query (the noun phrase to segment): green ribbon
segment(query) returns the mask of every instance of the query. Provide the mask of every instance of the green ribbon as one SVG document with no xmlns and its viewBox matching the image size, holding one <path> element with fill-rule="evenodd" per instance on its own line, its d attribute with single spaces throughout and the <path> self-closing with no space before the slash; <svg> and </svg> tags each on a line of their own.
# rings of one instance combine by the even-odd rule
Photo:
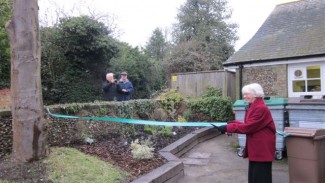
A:
<svg viewBox="0 0 325 183">
<path fill-rule="evenodd" d="M 227 125 L 227 123 L 225 122 L 210 122 L 210 123 L 204 122 L 166 122 L 156 121 L 144 120 L 134 119 L 122 118 L 102 117 L 81 117 L 68 115 L 56 114 L 51 113 L 49 109 L 47 108 L 48 113 L 52 116 L 58 118 L 74 119 L 92 121 L 90 120 L 99 121 L 104 121 L 121 123 L 125 123 L 141 125 L 145 125 L 162 126 L 178 126 L 197 127 L 212 127 L 211 123 L 212 125 L 213 124 L 217 126 Z M 283 132 L 277 131 L 276 132 L 277 134 L 286 137 L 291 135 Z"/>
<path fill-rule="evenodd" d="M 102 117 L 81 117 L 68 115 L 56 114 L 51 113 L 49 109 L 47 107 L 47 110 L 49 114 L 50 115 L 57 118 L 76 119 L 80 120 L 84 120 L 105 121 L 112 122 L 125 123 L 141 125 L 146 125 L 165 126 L 179 126 L 198 127 L 212 127 L 211 123 L 218 126 L 226 125 L 228 123 L 222 122 L 210 122 L 210 123 L 206 122 L 166 122 L 156 121 L 144 120 L 134 119 L 122 118 Z"/>
<path fill-rule="evenodd" d="M 277 134 L 282 136 L 285 137 L 286 137 L 290 136 L 290 134 L 279 131 L 276 131 Z"/>
</svg>

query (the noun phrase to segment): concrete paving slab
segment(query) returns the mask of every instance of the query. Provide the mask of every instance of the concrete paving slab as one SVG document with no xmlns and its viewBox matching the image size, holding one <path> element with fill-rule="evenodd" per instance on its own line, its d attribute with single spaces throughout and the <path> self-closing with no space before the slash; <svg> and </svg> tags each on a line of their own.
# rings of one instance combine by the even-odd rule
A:
<svg viewBox="0 0 325 183">
<path fill-rule="evenodd" d="M 209 163 L 209 159 L 202 159 L 188 158 L 184 158 L 186 159 L 182 159 L 182 160 L 185 166 L 186 165 L 207 165 Z"/>
<path fill-rule="evenodd" d="M 243 183 L 248 182 L 247 178 L 248 170 L 248 160 L 237 156 L 236 150 L 237 138 L 237 134 L 232 136 L 221 135 L 209 140 L 204 142 L 197 145 L 183 156 L 182 155 L 181 159 L 184 163 L 184 177 L 178 179 L 177 183 L 195 183 L 199 182 L 206 183 Z M 272 170 L 273 178 L 273 183 L 289 183 L 289 179 L 288 166 L 286 159 L 281 160 L 277 160 L 273 162 Z M 204 165 L 202 161 L 201 162 L 198 160 L 206 160 Z M 206 157 L 204 158 L 198 158 L 200 157 Z"/>
<path fill-rule="evenodd" d="M 190 158 L 202 159 L 206 159 L 210 158 L 210 157 L 212 153 L 197 152 L 192 152 L 194 153 L 191 153 L 187 156 Z"/>
</svg>

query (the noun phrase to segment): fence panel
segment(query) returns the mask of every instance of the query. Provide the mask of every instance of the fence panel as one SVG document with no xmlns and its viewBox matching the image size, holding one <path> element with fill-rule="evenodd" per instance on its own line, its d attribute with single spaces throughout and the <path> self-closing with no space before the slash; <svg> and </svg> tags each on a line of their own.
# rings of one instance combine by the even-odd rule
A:
<svg viewBox="0 0 325 183">
<path fill-rule="evenodd" d="M 204 71 L 200 72 L 178 73 L 173 74 L 171 80 L 171 88 L 176 90 L 181 93 L 187 96 L 194 97 L 200 97 L 206 91 L 207 87 L 212 87 L 219 88 L 223 91 L 223 96 L 228 96 L 235 100 L 235 73 L 224 71 Z"/>
</svg>

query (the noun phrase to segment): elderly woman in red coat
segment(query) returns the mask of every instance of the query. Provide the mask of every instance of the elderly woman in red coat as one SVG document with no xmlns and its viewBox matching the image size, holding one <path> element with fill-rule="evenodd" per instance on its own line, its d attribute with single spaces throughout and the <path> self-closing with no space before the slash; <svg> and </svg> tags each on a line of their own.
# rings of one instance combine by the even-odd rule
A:
<svg viewBox="0 0 325 183">
<path fill-rule="evenodd" d="M 230 122 L 226 125 L 218 127 L 219 131 L 222 133 L 233 133 L 246 134 L 246 148 L 245 146 L 243 157 L 249 159 L 248 179 L 249 183 L 272 183 L 272 162 L 274 159 L 276 138 L 276 134 L 275 125 L 269 109 L 265 104 L 263 100 L 264 95 L 263 88 L 258 83 L 255 83 L 244 86 L 242 89 L 243 97 L 248 104 L 248 108 L 245 115 L 244 123 L 240 122 L 236 120 Z"/>
</svg>

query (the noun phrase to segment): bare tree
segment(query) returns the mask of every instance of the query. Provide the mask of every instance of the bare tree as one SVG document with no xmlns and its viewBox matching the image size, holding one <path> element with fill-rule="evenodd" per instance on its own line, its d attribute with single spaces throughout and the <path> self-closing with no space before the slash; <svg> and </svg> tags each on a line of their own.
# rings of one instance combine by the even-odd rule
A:
<svg viewBox="0 0 325 183">
<path fill-rule="evenodd" d="M 11 52 L 11 109 L 13 120 L 13 158 L 18 161 L 23 162 L 27 162 L 40 159 L 45 156 L 47 151 L 46 134 L 46 121 L 44 117 L 40 73 L 40 61 L 41 57 L 40 46 L 40 40 L 38 16 L 38 0 L 25 0 L 23 1 L 14 1 L 13 6 L 13 15 L 11 19 L 6 25 L 6 29 L 8 33 L 9 37 Z"/>
<path fill-rule="evenodd" d="M 104 23 L 108 27 L 111 37 L 118 39 L 123 33 L 123 31 L 119 29 L 116 23 L 118 19 L 117 15 L 108 12 L 104 12 L 95 7 L 92 1 L 86 0 L 79 0 L 69 1 L 71 4 L 71 6 L 65 6 L 61 4 L 55 0 L 39 0 L 40 8 L 39 16 L 40 26 L 48 27 L 59 24 L 60 18 L 76 17 L 86 15 L 97 21 Z"/>
</svg>

